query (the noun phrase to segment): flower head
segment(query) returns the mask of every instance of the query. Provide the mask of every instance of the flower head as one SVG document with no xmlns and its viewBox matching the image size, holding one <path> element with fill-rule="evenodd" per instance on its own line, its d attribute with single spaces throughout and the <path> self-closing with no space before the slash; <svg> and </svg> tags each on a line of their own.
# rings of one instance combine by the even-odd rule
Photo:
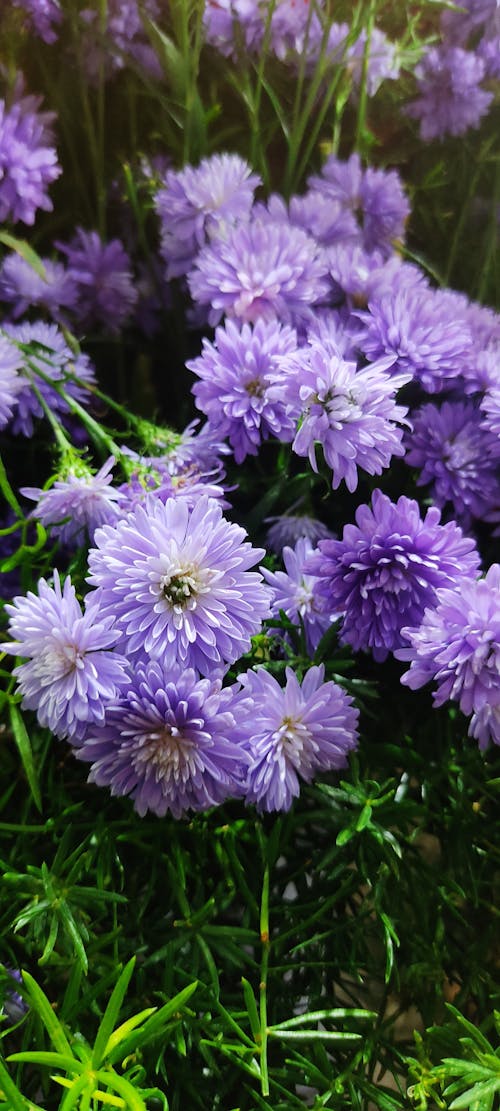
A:
<svg viewBox="0 0 500 1111">
<path fill-rule="evenodd" d="M 417 81 L 418 96 L 407 108 L 407 113 L 420 121 L 420 137 L 425 140 L 441 139 L 448 134 L 456 136 L 462 135 L 471 127 L 476 127 L 487 112 L 493 99 L 493 93 L 480 88 L 480 83 L 485 77 L 485 62 L 476 52 L 464 50 L 460 47 L 444 44 L 430 48 L 415 70 Z"/>
<path fill-rule="evenodd" d="M 294 547 L 300 539 L 307 539 L 313 548 L 320 539 L 325 539 L 333 535 L 330 529 L 323 522 L 305 514 L 287 514 L 267 518 L 266 523 L 270 524 L 267 534 L 267 544 L 276 554 L 281 554 L 285 547 Z"/>
<path fill-rule="evenodd" d="M 51 211 L 53 207 L 47 192 L 49 186 L 61 173 L 53 143 L 52 124 L 55 113 L 39 111 L 41 97 L 28 96 L 19 98 L 9 107 L 0 99 L 0 221 L 21 221 L 28 225 L 33 225 L 38 208 Z"/>
<path fill-rule="evenodd" d="M 15 320 L 33 307 L 45 308 L 53 319 L 57 321 L 67 319 L 68 313 L 63 310 L 74 309 L 77 298 L 77 288 L 74 280 L 62 263 L 47 259 L 42 259 L 44 273 L 43 277 L 24 259 L 14 251 L 6 256 L 0 268 L 0 299 L 12 305 L 11 316 Z"/>
<path fill-rule="evenodd" d="M 57 244 L 67 257 L 69 279 L 76 287 L 77 294 L 74 312 L 78 323 L 83 327 L 104 326 L 109 332 L 118 332 L 131 315 L 137 300 L 129 258 L 120 240 L 114 239 L 105 244 L 95 231 L 88 232 L 78 228 L 70 244 Z"/>
<path fill-rule="evenodd" d="M 22 351 L 23 366 L 21 374 L 23 387 L 17 396 L 17 403 L 10 428 L 13 433 L 32 436 L 34 427 L 34 420 L 44 416 L 44 410 L 34 386 L 49 407 L 57 414 L 64 416 L 70 412 L 67 402 L 58 391 L 57 385 L 63 386 L 66 394 L 83 404 L 87 403 L 88 395 L 84 386 L 77 383 L 75 377 L 90 386 L 95 380 L 93 368 L 87 355 L 83 354 L 75 356 L 66 342 L 61 331 L 55 325 L 38 322 L 4 326 L 3 331 L 9 340 L 30 348 L 30 352 Z"/>
<path fill-rule="evenodd" d="M 272 616 L 278 617 L 281 610 L 299 628 L 303 625 L 307 652 L 313 655 L 322 637 L 334 619 L 334 615 L 325 613 L 314 590 L 315 579 L 305 571 L 306 560 L 313 554 L 313 547 L 309 540 L 303 537 L 297 541 L 294 548 L 286 546 L 282 551 L 282 557 L 285 567 L 285 571 L 272 572 L 263 567 L 261 570 L 265 580 L 273 589 Z"/>
<path fill-rule="evenodd" d="M 22 495 L 38 503 L 30 514 L 48 528 L 52 536 L 58 538 L 62 545 L 84 542 L 89 538 L 92 543 L 95 529 L 102 524 L 112 522 L 120 513 L 121 493 L 110 485 L 113 478 L 111 471 L 115 461 L 112 456 L 95 475 L 82 463 L 74 465 L 48 489 L 25 487 L 21 489 Z"/>
<path fill-rule="evenodd" d="M 314 175 L 307 181 L 311 188 L 338 202 L 346 209 L 355 215 L 359 226 L 362 245 L 367 251 L 382 250 L 385 254 L 392 253 L 394 241 L 404 240 L 404 231 L 410 208 L 397 171 L 384 171 L 370 167 L 363 171 L 359 155 L 354 152 L 346 162 L 332 155 L 327 159 L 319 175 Z"/>
<path fill-rule="evenodd" d="M 21 354 L 16 346 L 10 342 L 8 338 L 0 332 L 0 429 L 6 426 L 11 419 L 20 393 L 23 387 L 23 380 L 19 372 L 23 366 Z"/>
<path fill-rule="evenodd" d="M 62 21 L 62 12 L 59 0 L 13 0 L 15 7 L 19 8 L 24 12 L 28 26 L 47 44 L 51 44 L 57 41 L 58 35 L 57 29 Z"/>
</svg>

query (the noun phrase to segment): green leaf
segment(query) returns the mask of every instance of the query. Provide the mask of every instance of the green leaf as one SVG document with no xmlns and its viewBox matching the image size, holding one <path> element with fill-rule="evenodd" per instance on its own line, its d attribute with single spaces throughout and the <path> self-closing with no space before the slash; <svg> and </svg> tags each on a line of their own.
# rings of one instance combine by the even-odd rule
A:
<svg viewBox="0 0 500 1111">
<path fill-rule="evenodd" d="M 260 1041 L 261 1029 L 257 1006 L 253 989 L 249 981 L 242 977 L 241 982 L 242 982 L 243 990 L 250 1026 L 254 1039 Z"/>
<path fill-rule="evenodd" d="M 105 1072 L 99 1073 L 99 1082 L 101 1082 L 106 1086 L 111 1088 L 119 1094 L 125 1101 L 125 1106 L 128 1111 L 148 1111 L 147 1106 L 139 1094 L 126 1079 L 117 1075 L 114 1071 L 110 1072 Z"/>
<path fill-rule="evenodd" d="M 347 1018 L 363 1019 L 365 1020 L 377 1018 L 377 1013 L 361 1009 L 351 1008 L 334 1008 L 301 1014 L 269 1028 L 271 1030 L 276 1031 L 288 1029 L 308 1023 L 318 1021 L 323 1021 L 326 1019 L 335 1020 Z"/>
<path fill-rule="evenodd" d="M 33 978 L 28 972 L 22 972 L 24 982 L 28 990 L 33 1008 L 38 1014 L 46 1029 L 53 1044 L 58 1052 L 69 1058 L 73 1058 L 71 1047 L 67 1039 L 62 1026 L 45 994 Z"/>
<path fill-rule="evenodd" d="M 30 740 L 21 714 L 16 704 L 10 702 L 10 719 L 12 731 L 21 759 L 35 805 L 40 813 L 42 812 L 41 796 L 38 779 L 34 763 Z"/>
<path fill-rule="evenodd" d="M 134 955 L 124 967 L 114 988 L 100 1024 L 93 1049 L 91 1059 L 93 1068 L 99 1068 L 104 1059 L 106 1047 L 114 1028 L 134 969 L 136 960 Z"/>
<path fill-rule="evenodd" d="M 151 1041 L 162 1033 L 168 1021 L 176 1015 L 195 991 L 198 986 L 198 981 L 194 981 L 163 1006 L 145 1022 L 142 1029 L 134 1031 L 131 1035 L 110 1051 L 106 1060 L 111 1064 L 123 1059 L 145 1044 Z"/>
<path fill-rule="evenodd" d="M 4 1095 L 7 1099 L 9 1108 L 13 1111 L 28 1111 L 28 1101 L 24 1098 L 15 1084 L 12 1080 L 8 1072 L 3 1063 L 0 1057 L 0 1086 Z"/>
<path fill-rule="evenodd" d="M 79 1075 L 85 1070 L 86 1065 L 74 1057 L 48 1051 L 20 1051 L 10 1055 L 6 1060 L 45 1065 L 52 1068 L 57 1067 L 70 1073 L 73 1072 Z"/>
<path fill-rule="evenodd" d="M 13 236 L 9 233 L 4 231 L 0 231 L 0 242 L 21 256 L 38 275 L 42 280 L 46 281 L 47 277 L 45 268 L 41 259 L 34 249 L 26 241 Z"/>
<path fill-rule="evenodd" d="M 127 1020 L 114 1030 L 107 1042 L 104 1053 L 104 1058 L 123 1041 L 126 1037 L 152 1014 L 156 1013 L 157 1007 L 149 1007 L 138 1013 Z"/>
</svg>

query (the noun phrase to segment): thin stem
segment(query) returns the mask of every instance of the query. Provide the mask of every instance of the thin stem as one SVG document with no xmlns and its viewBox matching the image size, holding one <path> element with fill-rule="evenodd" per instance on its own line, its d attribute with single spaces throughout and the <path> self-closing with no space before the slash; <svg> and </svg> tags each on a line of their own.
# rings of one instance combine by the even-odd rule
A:
<svg viewBox="0 0 500 1111">
<path fill-rule="evenodd" d="M 268 1028 L 267 1019 L 267 983 L 270 947 L 269 920 L 269 867 L 267 863 L 264 871 L 260 918 L 260 933 L 262 949 L 260 971 L 260 1056 L 261 1090 L 264 1097 L 269 1096 L 269 1083 L 267 1053 Z"/>
<path fill-rule="evenodd" d="M 24 514 L 8 479 L 6 470 L 0 454 L 0 489 L 6 501 L 14 511 L 19 518 L 24 518 Z"/>
</svg>

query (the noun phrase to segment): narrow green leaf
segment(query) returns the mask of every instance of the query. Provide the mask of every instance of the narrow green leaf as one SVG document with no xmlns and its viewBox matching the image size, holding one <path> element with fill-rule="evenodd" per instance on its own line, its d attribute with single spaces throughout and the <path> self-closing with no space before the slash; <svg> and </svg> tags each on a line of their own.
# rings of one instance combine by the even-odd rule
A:
<svg viewBox="0 0 500 1111">
<path fill-rule="evenodd" d="M 139 1094 L 126 1079 L 117 1075 L 114 1071 L 110 1072 L 107 1071 L 99 1074 L 99 1082 L 117 1092 L 124 1100 L 127 1111 L 148 1111 L 147 1106 Z"/>
<path fill-rule="evenodd" d="M 41 814 L 42 808 L 40 790 L 37 775 L 34 764 L 30 740 L 21 714 L 16 704 L 10 702 L 10 718 L 11 726 L 14 737 L 21 759 L 35 805 Z"/>
<path fill-rule="evenodd" d="M 145 1019 L 156 1012 L 157 1007 L 149 1007 L 138 1013 L 127 1020 L 114 1030 L 107 1042 L 104 1053 L 104 1059 L 117 1046 L 138 1026 L 145 1021 Z"/>
<path fill-rule="evenodd" d="M 86 1066 L 80 1061 L 74 1057 L 48 1051 L 20 1051 L 10 1055 L 6 1060 L 45 1065 L 52 1068 L 60 1068 L 78 1075 L 82 1073 Z"/>
<path fill-rule="evenodd" d="M 132 1052 L 162 1034 L 166 1025 L 182 1008 L 198 987 L 198 981 L 194 981 L 163 1006 L 145 1022 L 142 1029 L 134 1031 L 131 1035 L 110 1051 L 107 1057 L 107 1061 L 112 1064 L 122 1060 Z"/>
<path fill-rule="evenodd" d="M 278 1024 L 273 1025 L 269 1029 L 273 1031 L 284 1030 L 317 1021 L 324 1021 L 325 1019 L 334 1020 L 349 1018 L 363 1019 L 365 1020 L 377 1018 L 377 1013 L 361 1009 L 337 1008 L 301 1014 Z"/>
<path fill-rule="evenodd" d="M 23 1096 L 11 1078 L 1 1059 L 0 1060 L 0 1086 L 4 1095 L 7 1099 L 9 1108 L 13 1111 L 28 1111 L 28 1103 Z"/>
<path fill-rule="evenodd" d="M 305 1041 L 313 1040 L 326 1041 L 336 1041 L 361 1040 L 361 1035 L 356 1033 L 346 1032 L 337 1032 L 312 1030 L 308 1031 L 302 1030 L 276 1030 L 269 1027 L 268 1032 L 270 1036 L 286 1041 L 290 1040 Z"/>
<path fill-rule="evenodd" d="M 134 955 L 124 967 L 114 988 L 105 1011 L 98 1030 L 91 1058 L 92 1068 L 99 1068 L 104 1058 L 105 1050 L 109 1039 L 112 1033 L 117 1019 L 134 969 L 136 959 Z"/>
<path fill-rule="evenodd" d="M 45 994 L 33 978 L 28 972 L 23 971 L 23 980 L 28 990 L 33 1008 L 38 1014 L 43 1023 L 56 1050 L 63 1055 L 73 1059 L 71 1047 L 67 1039 L 62 1026 Z"/>
<path fill-rule="evenodd" d="M 252 1033 L 255 1040 L 260 1040 L 261 1026 L 256 1002 L 254 993 L 249 981 L 242 977 L 241 982 L 242 982 L 244 997 Z"/>
</svg>

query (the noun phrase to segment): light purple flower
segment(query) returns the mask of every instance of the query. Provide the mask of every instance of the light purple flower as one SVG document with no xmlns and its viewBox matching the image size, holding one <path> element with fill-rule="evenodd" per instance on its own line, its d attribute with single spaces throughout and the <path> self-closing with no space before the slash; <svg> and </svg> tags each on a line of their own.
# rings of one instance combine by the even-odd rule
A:
<svg viewBox="0 0 500 1111">
<path fill-rule="evenodd" d="M 28 25 L 46 44 L 53 44 L 58 38 L 58 28 L 62 20 L 62 12 L 59 0 L 13 0 L 14 6 L 21 9 L 25 14 Z"/>
<path fill-rule="evenodd" d="M 229 797 L 242 794 L 242 784 L 249 762 L 248 754 L 235 737 L 235 720 L 232 710 L 233 697 L 231 688 L 221 689 L 220 680 L 199 677 L 195 671 L 174 664 L 167 667 L 161 660 L 137 666 L 130 682 L 119 697 L 107 707 L 104 725 L 88 731 L 83 745 L 76 752 L 77 758 L 91 763 L 89 782 L 110 787 L 113 796 L 130 796 L 138 813 L 143 816 L 149 811 L 162 818 L 168 813 L 179 819 L 190 811 L 202 811 L 223 802 Z"/>
<path fill-rule="evenodd" d="M 73 586 L 68 576 L 61 591 L 58 571 L 54 571 L 54 588 L 43 579 L 38 582 L 38 596 L 31 592 L 17 598 L 5 607 L 10 618 L 8 630 L 14 641 L 2 644 L 0 649 L 12 655 L 26 657 L 27 661 L 14 668 L 24 708 L 35 711 L 41 725 L 48 728 L 59 738 L 68 738 L 75 744 L 80 741 L 89 725 L 104 721 L 106 703 L 116 696 L 127 675 L 127 660 L 112 651 L 120 635 L 113 630 L 113 618 L 82 612 Z"/>
<path fill-rule="evenodd" d="M 63 386 L 66 394 L 84 405 L 88 403 L 88 393 L 84 386 L 76 383 L 75 378 L 91 386 L 95 381 L 95 374 L 89 359 L 85 354 L 74 355 L 59 329 L 55 325 L 39 322 L 3 325 L 3 333 L 16 344 L 22 345 L 23 368 L 21 374 L 24 386 L 17 396 L 17 402 L 10 429 L 15 434 L 32 436 L 34 428 L 34 420 L 44 416 L 44 410 L 34 389 L 34 385 L 49 407 L 57 414 L 64 416 L 70 413 L 68 402 L 58 393 L 57 385 Z M 29 353 L 24 350 L 25 346 L 30 348 Z"/>
<path fill-rule="evenodd" d="M 99 326 L 112 333 L 117 333 L 129 319 L 137 301 L 137 292 L 134 286 L 130 260 L 120 240 L 114 238 L 105 244 L 95 231 L 87 232 L 79 227 L 69 244 L 57 243 L 58 247 L 67 257 L 69 279 L 76 285 L 77 297 L 74 311 L 76 320 L 84 328 Z"/>
<path fill-rule="evenodd" d="M 282 558 L 285 565 L 285 571 L 272 572 L 262 566 L 261 570 L 265 580 L 273 589 L 272 616 L 278 617 L 282 610 L 298 628 L 304 627 L 306 650 L 312 656 L 322 637 L 334 619 L 334 615 L 326 614 L 318 603 L 318 597 L 314 590 L 316 580 L 305 572 L 306 561 L 313 552 L 313 547 L 309 540 L 304 537 L 298 540 L 294 548 L 285 546 L 282 551 Z"/>
<path fill-rule="evenodd" d="M 110 523 L 121 515 L 120 504 L 122 499 L 119 491 L 110 486 L 114 476 L 111 472 L 115 461 L 112 456 L 95 475 L 82 463 L 73 464 L 63 477 L 57 478 L 51 487 L 45 490 L 32 487 L 23 487 L 20 492 L 26 497 L 38 503 L 30 515 L 48 528 L 52 537 L 58 538 L 62 545 L 92 542 L 95 529 L 105 523 Z"/>
<path fill-rule="evenodd" d="M 324 246 L 328 246 L 349 241 L 358 241 L 360 236 L 359 228 L 353 213 L 338 201 L 318 191 L 311 190 L 300 196 L 291 196 L 289 210 L 290 223 L 303 229 Z"/>
<path fill-rule="evenodd" d="M 410 211 L 410 207 L 398 174 L 395 170 L 386 171 L 369 167 L 363 171 L 359 155 L 355 153 L 345 162 L 332 155 L 327 159 L 319 175 L 313 175 L 308 180 L 309 187 L 336 201 L 356 216 L 360 229 L 362 244 L 367 251 L 380 250 L 386 255 L 392 252 L 394 243 L 404 239 L 405 225 Z"/>
<path fill-rule="evenodd" d="M 246 52 L 254 53 L 260 48 L 264 33 L 265 24 L 259 4 L 254 0 L 205 0 L 203 19 L 206 41 L 226 56 L 237 58 L 240 41 Z"/>
<path fill-rule="evenodd" d="M 222 233 L 227 226 L 243 222 L 249 217 L 253 202 L 255 190 L 261 183 L 260 177 L 252 172 L 248 163 L 238 155 L 223 153 L 206 158 L 197 166 L 186 166 L 181 171 L 167 170 L 162 186 L 156 194 L 155 201 L 161 227 L 161 252 L 166 264 L 166 275 L 168 279 L 187 274 L 200 250 L 212 237 Z"/>
<path fill-rule="evenodd" d="M 366 47 L 366 28 L 362 29 L 356 41 L 346 52 L 346 61 L 355 86 L 358 89 L 363 79 L 363 70 L 366 63 L 366 88 L 369 96 L 374 96 L 385 79 L 395 80 L 399 77 L 400 69 L 397 45 L 389 40 L 385 33 L 377 27 L 372 27 L 368 49 Z"/>
<path fill-rule="evenodd" d="M 314 306 L 326 298 L 329 289 L 326 277 L 326 266 L 321 248 L 304 230 L 282 221 L 274 221 L 268 216 L 260 215 L 247 223 L 228 229 L 224 238 L 219 238 L 200 252 L 188 279 L 191 294 L 195 302 L 209 309 L 208 316 L 210 324 L 216 325 L 224 314 L 248 322 L 278 318 L 283 323 L 296 325 L 310 318 Z"/>
<path fill-rule="evenodd" d="M 334 282 L 334 291 L 338 297 L 348 295 L 350 305 L 366 306 L 370 300 L 378 301 L 384 295 L 392 295 L 403 288 L 425 287 L 426 283 L 425 275 L 420 269 L 409 263 L 405 263 L 397 254 L 390 257 L 380 251 L 367 251 L 358 243 L 344 242 L 330 247 L 327 252 L 329 272 Z"/>
<path fill-rule="evenodd" d="M 9 340 L 5 335 L 0 332 L 0 429 L 5 427 L 11 419 L 18 399 L 19 394 L 23 387 L 23 379 L 19 373 L 23 364 L 22 357 L 18 349 Z"/>
<path fill-rule="evenodd" d="M 477 739 L 482 750 L 492 741 L 500 745 L 500 565 L 493 564 L 483 579 L 462 582 L 454 588 L 438 589 L 435 606 L 426 610 L 418 627 L 403 627 L 402 634 L 412 647 L 398 650 L 398 658 L 412 662 L 400 681 L 412 689 L 418 689 L 431 680 L 437 684 L 433 705 L 440 706 L 449 700 L 457 701 L 463 713 L 472 717 L 468 733 Z"/>
<path fill-rule="evenodd" d="M 151 498 L 115 526 L 105 525 L 95 533 L 95 548 L 89 552 L 90 583 L 97 588 L 87 602 L 99 615 L 112 617 L 122 635 L 120 646 L 128 655 L 162 658 L 166 666 L 179 662 L 183 667 L 194 667 L 205 675 L 233 662 L 250 647 L 251 636 L 260 632 L 262 620 L 269 616 L 270 593 L 259 573 L 248 571 L 265 553 L 249 545 L 243 528 L 224 520 L 219 503 L 202 495 L 192 509 L 182 499 L 169 499 L 164 505 L 159 499 Z"/>
<path fill-rule="evenodd" d="M 11 315 L 14 320 L 21 316 L 31 308 L 36 307 L 45 308 L 55 321 L 67 321 L 69 314 L 63 310 L 74 309 L 77 299 L 77 288 L 74 280 L 62 263 L 46 258 L 41 259 L 44 271 L 44 277 L 40 276 L 27 261 L 14 251 L 6 256 L 0 268 L 0 299 L 12 305 Z"/>
<path fill-rule="evenodd" d="M 241 463 L 248 454 L 256 455 L 262 441 L 273 435 L 277 439 L 290 440 L 295 426 L 282 399 L 269 400 L 268 393 L 280 357 L 294 350 L 297 345 L 296 333 L 288 327 L 283 327 L 276 321 L 258 320 L 253 328 L 247 324 L 240 326 L 228 319 L 224 327 L 216 328 L 214 344 L 204 338 L 202 354 L 186 365 L 200 380 L 191 388 L 196 405 L 206 415 L 217 438 L 228 438 L 233 450 L 236 463 Z"/>
<path fill-rule="evenodd" d="M 131 62 L 157 80 L 161 80 L 163 76 L 162 68 L 155 52 L 149 41 L 144 25 L 144 18 L 158 20 L 161 8 L 155 0 L 106 0 L 104 28 L 102 24 L 102 11 L 84 7 L 79 13 L 80 23 L 79 33 L 81 46 L 81 57 L 87 78 L 91 82 L 97 82 L 103 72 L 107 77 L 122 69 Z"/>
<path fill-rule="evenodd" d="M 49 112 L 39 112 L 42 97 L 26 96 L 18 99 L 8 106 L 4 100 L 0 100 L 0 221 L 22 222 L 32 226 L 38 209 L 51 211 L 53 206 L 48 194 L 48 187 L 61 173 L 53 143 L 52 124 L 56 114 Z"/>
<path fill-rule="evenodd" d="M 270 549 L 280 555 L 285 547 L 294 547 L 301 538 L 307 539 L 313 548 L 320 539 L 325 539 L 333 535 L 330 529 L 321 521 L 305 514 L 296 514 L 289 513 L 279 516 L 266 518 L 266 523 L 270 524 L 267 534 L 267 544 Z"/>
<path fill-rule="evenodd" d="M 493 100 L 493 93 L 480 88 L 480 83 L 485 79 L 485 63 L 477 53 L 452 46 L 440 45 L 430 48 L 415 70 L 417 81 L 418 97 L 407 106 L 407 113 L 420 121 L 420 137 L 424 140 L 441 139 L 447 135 L 460 136 L 472 127 L 476 127 L 487 112 Z"/>
<path fill-rule="evenodd" d="M 336 490 L 343 480 L 352 493 L 358 486 L 358 468 L 370 474 L 379 474 L 388 466 L 393 455 L 403 455 L 402 439 L 407 409 L 396 404 L 395 393 L 409 378 L 403 374 L 395 376 L 388 374 L 393 358 L 386 359 L 360 369 L 315 341 L 291 355 L 283 358 L 274 390 L 288 402 L 291 410 L 300 422 L 292 446 L 297 455 L 308 457 L 312 470 L 318 471 L 316 452 L 320 444 L 327 465 L 332 469 L 332 487 Z M 272 388 L 269 396 L 275 396 Z"/>
<path fill-rule="evenodd" d="M 356 525 L 346 524 L 341 540 L 320 540 L 318 553 L 310 558 L 305 570 L 318 577 L 317 590 L 327 613 L 343 613 L 342 640 L 357 650 L 371 650 L 376 660 L 381 661 L 404 644 L 401 627 L 419 625 L 426 607 L 436 603 L 436 590 L 472 578 L 479 567 L 479 558 L 473 539 L 464 536 L 454 522 L 440 525 L 440 510 L 431 506 L 422 520 L 418 503 L 402 495 L 395 504 L 378 489 L 372 495 L 372 506 L 361 505 L 356 512 Z"/>
<path fill-rule="evenodd" d="M 485 26 L 493 34 L 495 29 L 500 30 L 500 6 L 497 0 L 461 0 L 456 9 L 442 10 L 440 17 L 441 27 L 445 41 L 452 43 L 464 44 L 472 33 Z"/>
<path fill-rule="evenodd" d="M 274 677 L 262 667 L 239 676 L 240 692 L 235 695 L 233 710 L 236 722 L 235 737 L 247 748 L 252 761 L 247 780 L 246 801 L 257 805 L 259 811 L 287 811 L 300 792 L 300 780 L 311 782 L 315 775 L 345 767 L 348 753 L 357 746 L 358 712 L 349 696 L 333 682 L 324 682 L 324 668 L 311 667 L 300 684 L 292 668 L 286 668 L 286 685 L 282 689 Z"/>
</svg>

